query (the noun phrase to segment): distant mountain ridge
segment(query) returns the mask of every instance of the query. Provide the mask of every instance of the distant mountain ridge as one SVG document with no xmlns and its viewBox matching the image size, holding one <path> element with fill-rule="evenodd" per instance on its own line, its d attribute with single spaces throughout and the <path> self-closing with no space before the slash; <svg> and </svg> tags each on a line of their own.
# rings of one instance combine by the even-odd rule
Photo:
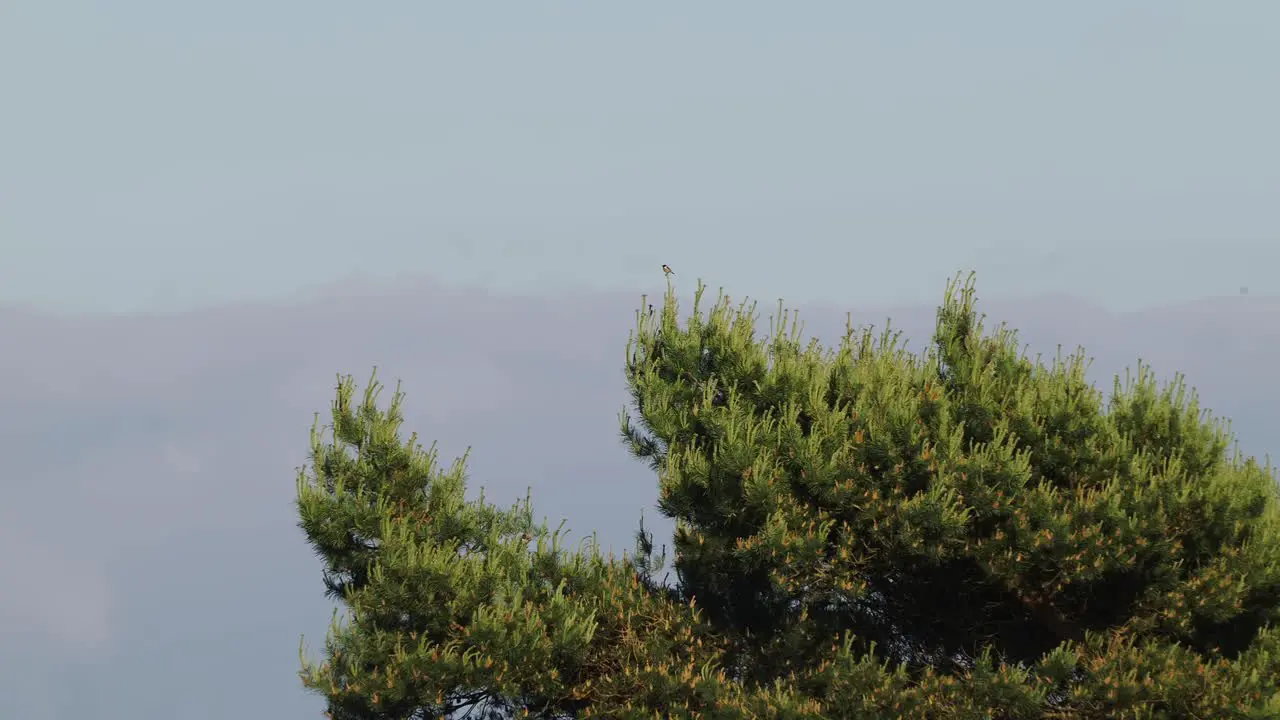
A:
<svg viewBox="0 0 1280 720">
<path fill-rule="evenodd" d="M 0 493 L 0 529 L 12 552 L 0 555 L 0 572 L 15 590 L 0 595 L 0 631 L 13 630 L 0 663 L 0 706 L 40 708 L 56 699 L 69 715 L 96 716 L 100 706 L 132 707 L 134 679 L 143 672 L 151 684 L 210 699 L 210 713 L 230 716 L 247 703 L 274 717 L 319 712 L 319 704 L 296 688 L 297 637 L 320 638 L 332 608 L 322 597 L 319 566 L 296 529 L 292 508 L 294 469 L 304 461 L 313 413 L 325 414 L 337 372 L 352 373 L 363 383 L 375 364 L 387 385 L 404 380 L 407 428 L 428 443 L 437 439 L 445 462 L 472 447 L 470 488 L 506 503 L 532 488 L 535 511 L 556 524 L 563 516 L 577 541 L 598 530 L 603 546 L 626 551 L 642 509 L 657 531 L 670 530 L 653 512 L 657 485 L 647 469 L 629 458 L 617 437 L 616 416 L 626 399 L 622 375 L 623 352 L 640 294 L 579 292 L 561 297 L 509 296 L 404 279 L 386 284 L 368 282 L 277 302 L 158 314 L 73 314 L 0 307 Z M 1280 299 L 1254 295 L 1211 299 L 1120 313 L 1068 296 L 981 300 L 978 307 L 991 327 L 1003 322 L 1019 330 L 1022 341 L 1044 356 L 1083 345 L 1094 359 L 1091 378 L 1109 391 L 1112 375 L 1144 359 L 1163 378 L 1182 371 L 1216 415 L 1231 418 L 1243 449 L 1257 455 L 1280 452 L 1280 381 L 1272 370 L 1280 351 Z M 850 310 L 856 324 L 883 326 L 887 316 L 916 349 L 933 333 L 935 305 L 902 307 L 800 306 L 807 332 L 829 342 L 840 335 Z M 691 310 L 692 280 L 679 279 L 683 312 Z M 763 332 L 777 300 L 759 298 Z M 666 286 L 658 281 L 648 299 L 656 304 Z M 234 698 L 221 699 L 226 686 L 238 687 Z M 75 672 L 93 680 L 64 683 Z"/>
</svg>

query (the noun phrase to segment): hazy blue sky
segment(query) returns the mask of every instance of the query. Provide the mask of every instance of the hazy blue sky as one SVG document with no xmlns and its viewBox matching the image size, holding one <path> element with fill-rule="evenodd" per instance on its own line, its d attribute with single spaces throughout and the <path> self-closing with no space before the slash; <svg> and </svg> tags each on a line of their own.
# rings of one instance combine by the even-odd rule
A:
<svg viewBox="0 0 1280 720">
<path fill-rule="evenodd" d="M 222 2 L 9 0 L 0 4 L 0 370 L 0 575 L 13 581 L 0 592 L 0 718 L 214 719 L 232 716 L 319 717 L 320 703 L 297 685 L 297 635 L 319 648 L 332 605 L 321 594 L 320 567 L 293 524 L 294 467 L 303 462 L 312 412 L 326 408 L 335 371 L 406 380 L 411 427 L 440 442 L 445 459 L 474 446 L 473 483 L 509 502 L 532 486 L 537 510 L 621 547 L 657 492 L 651 472 L 628 458 L 616 438 L 616 413 L 626 399 L 619 365 L 637 293 L 662 290 L 661 263 L 674 265 L 682 294 L 697 276 L 767 301 L 780 295 L 836 328 L 849 308 L 878 323 L 887 307 L 923 340 L 945 280 L 958 269 L 978 269 L 980 294 L 1043 350 L 1083 342 L 1100 357 L 1099 379 L 1143 356 L 1164 373 L 1185 369 L 1212 407 L 1237 420 L 1248 451 L 1275 452 L 1277 322 L 1280 290 L 1280 2 L 929 2 L 444 3 L 427 0 Z M 12 310 L 15 303 L 69 310 L 178 310 L 231 303 L 239 307 L 159 315 L 61 316 Z M 1235 293 L 1245 285 L 1253 296 L 1131 313 L 1108 311 Z M 260 303 L 319 285 L 331 290 L 291 304 Z"/>
<path fill-rule="evenodd" d="M 8 0 L 0 18 L 0 300 L 64 308 L 165 309 L 286 294 L 348 275 L 406 272 L 497 290 L 560 292 L 579 286 L 616 290 L 651 288 L 664 261 L 686 276 L 712 276 L 761 297 L 882 303 L 936 301 L 941 281 L 958 268 L 977 268 L 987 295 L 1066 290 L 1118 307 L 1211 295 L 1279 292 L 1280 230 L 1280 2 L 921 3 L 917 2 L 440 3 L 423 0 L 176 3 L 158 0 Z"/>
</svg>

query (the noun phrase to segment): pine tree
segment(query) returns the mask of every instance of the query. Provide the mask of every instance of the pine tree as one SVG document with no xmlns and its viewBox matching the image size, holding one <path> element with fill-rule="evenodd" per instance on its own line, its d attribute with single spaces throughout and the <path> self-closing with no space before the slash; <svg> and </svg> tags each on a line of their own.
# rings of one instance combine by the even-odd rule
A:
<svg viewBox="0 0 1280 720">
<path fill-rule="evenodd" d="M 671 290 L 660 313 L 639 312 L 625 367 L 635 407 L 621 417 L 624 440 L 659 474 L 660 510 L 676 521 L 672 585 L 657 580 L 665 561 L 641 525 L 635 554 L 624 561 L 560 547 L 558 534 L 533 521 L 529 498 L 508 509 L 466 499 L 463 461 L 444 471 L 414 438 L 401 440 L 401 393 L 381 410 L 373 380 L 359 403 L 350 377 L 339 383 L 330 440 L 313 430 L 311 463 L 298 477 L 299 523 L 327 564 L 326 585 L 350 610 L 331 630 L 323 662 L 304 661 L 303 683 L 327 697 L 333 718 L 524 717 L 549 718 L 1280 718 L 1280 500 L 1274 471 L 1235 449 L 1228 427 L 1207 415 L 1179 378 L 1162 387 L 1143 364 L 1106 398 L 1086 380 L 1083 353 L 1042 361 L 1025 356 L 1006 327 L 984 335 L 971 282 L 948 286 L 932 346 L 917 356 L 906 351 L 895 333 L 852 329 L 833 350 L 805 339 L 793 316 L 780 310 L 767 337 L 757 338 L 755 307 L 721 300 L 703 314 L 701 285 L 692 315 L 683 321 Z"/>
</svg>

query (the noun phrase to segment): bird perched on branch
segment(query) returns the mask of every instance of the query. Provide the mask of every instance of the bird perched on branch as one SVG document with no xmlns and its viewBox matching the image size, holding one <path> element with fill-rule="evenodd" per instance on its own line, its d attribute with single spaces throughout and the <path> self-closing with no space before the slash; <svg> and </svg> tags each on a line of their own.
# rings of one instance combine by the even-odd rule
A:
<svg viewBox="0 0 1280 720">
<path fill-rule="evenodd" d="M 665 275 L 673 275 L 675 274 L 668 264 L 663 264 L 662 267 Z"/>
</svg>

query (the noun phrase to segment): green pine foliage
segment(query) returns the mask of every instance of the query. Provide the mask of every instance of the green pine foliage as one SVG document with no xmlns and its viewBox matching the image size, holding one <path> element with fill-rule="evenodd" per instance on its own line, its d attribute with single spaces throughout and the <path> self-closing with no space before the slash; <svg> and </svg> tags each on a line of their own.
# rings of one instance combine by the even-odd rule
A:
<svg viewBox="0 0 1280 720">
<path fill-rule="evenodd" d="M 656 580 L 666 564 L 641 526 L 635 557 L 620 560 L 561 546 L 560 534 L 534 521 L 528 499 L 507 509 L 466 497 L 463 462 L 446 469 L 401 429 L 401 393 L 381 409 L 373 380 L 358 403 L 350 377 L 339 383 L 329 438 L 313 431 L 311 462 L 298 476 L 299 523 L 326 564 L 326 586 L 349 610 L 330 632 L 323 661 L 304 661 L 303 683 L 327 697 L 332 718 L 534 717 L 539 718 L 1280 718 L 1280 503 L 1274 471 L 1237 452 L 1226 427 L 1210 418 L 1179 380 L 1162 387 L 1143 365 L 1105 397 L 1085 379 L 1085 357 L 1028 358 L 1005 327 L 984 335 L 971 283 L 949 286 L 931 347 L 913 356 L 891 332 L 849 331 L 836 349 L 805 341 L 793 318 L 781 311 L 762 339 L 753 307 L 720 302 L 683 319 L 671 290 L 661 311 L 639 313 L 625 368 L 635 407 L 622 417 L 622 432 L 633 453 L 657 470 L 661 511 L 676 521 L 671 585 Z"/>
</svg>

